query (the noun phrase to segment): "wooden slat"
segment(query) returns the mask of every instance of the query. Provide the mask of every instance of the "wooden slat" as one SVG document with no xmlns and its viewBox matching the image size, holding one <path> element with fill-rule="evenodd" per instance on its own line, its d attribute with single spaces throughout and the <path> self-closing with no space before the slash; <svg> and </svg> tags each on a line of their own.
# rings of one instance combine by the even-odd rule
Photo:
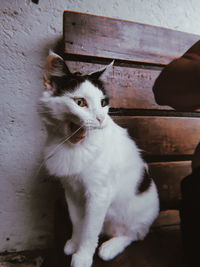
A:
<svg viewBox="0 0 200 267">
<path fill-rule="evenodd" d="M 124 67 L 124 63 L 122 66 L 114 66 L 108 70 L 101 78 L 105 81 L 105 88 L 110 98 L 110 103 L 112 108 L 124 109 L 128 112 L 130 109 L 133 110 L 137 109 L 138 110 L 144 111 L 144 110 L 160 112 L 160 111 L 175 112 L 171 107 L 167 106 L 161 106 L 156 103 L 153 94 L 152 89 L 154 82 L 160 73 L 160 70 L 152 69 L 148 69 L 125 66 Z M 71 72 L 79 72 L 85 75 L 105 67 L 105 65 L 99 64 L 89 63 L 78 61 L 71 61 L 67 60 L 66 63 L 69 68 Z M 176 116 L 181 114 L 176 112 Z M 200 112 L 200 109 L 196 111 L 196 112 Z"/>
<path fill-rule="evenodd" d="M 189 161 L 182 161 L 178 162 L 160 162 L 148 164 L 153 178 L 157 186 L 158 190 L 161 207 L 161 209 L 178 209 L 180 200 L 181 200 L 180 183 L 182 179 L 191 173 L 191 162 Z"/>
<path fill-rule="evenodd" d="M 110 97 L 111 101 L 111 106 L 114 108 L 139 109 L 149 109 L 168 110 L 173 109 L 167 106 L 161 106 L 156 104 L 152 90 L 153 85 L 155 80 L 158 76 L 160 72 L 159 70 L 154 70 L 138 68 L 122 67 L 117 66 L 113 66 L 108 72 L 104 79 L 107 92 Z M 103 65 L 97 64 L 88 63 L 80 62 L 66 61 L 67 64 L 72 72 L 78 71 L 84 74 L 90 73 L 103 67 Z"/>
<path fill-rule="evenodd" d="M 200 39 L 198 35 L 191 34 L 143 24 L 117 19 L 91 15 L 78 12 L 68 11 L 64 11 L 64 31 L 65 53 L 88 56 L 108 58 L 157 64 L 168 64 L 173 59 L 182 55 L 187 50 L 197 41 Z"/>
<path fill-rule="evenodd" d="M 143 150 L 145 154 L 150 155 L 192 155 L 197 144 L 199 140 L 200 130 L 200 118 L 186 118 L 166 117 L 140 116 L 135 117 L 131 116 L 123 117 L 115 116 L 117 117 L 113 117 L 116 122 L 123 127 L 128 128 L 130 134 L 135 140 L 139 147 Z"/>
<path fill-rule="evenodd" d="M 158 217 L 155 221 L 152 227 L 153 228 L 163 227 L 166 226 L 164 227 L 175 225 L 179 225 L 180 223 L 180 218 L 179 211 L 177 210 L 164 210 L 166 211 L 161 211 Z"/>
</svg>

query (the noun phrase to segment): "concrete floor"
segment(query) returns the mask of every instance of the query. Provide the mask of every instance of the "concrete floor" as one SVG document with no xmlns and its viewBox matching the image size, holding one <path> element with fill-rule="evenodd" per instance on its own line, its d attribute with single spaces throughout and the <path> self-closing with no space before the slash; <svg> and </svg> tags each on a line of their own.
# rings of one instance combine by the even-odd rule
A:
<svg viewBox="0 0 200 267">
<path fill-rule="evenodd" d="M 44 260 L 44 253 L 38 252 L 23 252 L 19 253 L 6 253 L 0 254 L 0 267 L 41 267 Z"/>
</svg>

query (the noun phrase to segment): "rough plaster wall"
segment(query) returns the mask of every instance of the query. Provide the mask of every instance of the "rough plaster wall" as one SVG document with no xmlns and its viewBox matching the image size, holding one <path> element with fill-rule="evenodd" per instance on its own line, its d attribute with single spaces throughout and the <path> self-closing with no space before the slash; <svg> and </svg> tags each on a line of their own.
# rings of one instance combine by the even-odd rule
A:
<svg viewBox="0 0 200 267">
<path fill-rule="evenodd" d="M 41 0 L 38 6 L 27 0 L 0 0 L 1 11 L 0 32 L 1 52 L 0 56 L 1 60 L 0 65 L 1 72 L 0 81 L 1 89 L 0 102 L 0 120 L 1 124 L 0 133 L 0 211 L 0 251 L 27 250 L 45 248 L 52 245 L 53 221 L 54 186 L 52 182 L 43 181 L 42 175 L 36 175 L 41 161 L 42 150 L 45 138 L 45 132 L 38 115 L 36 105 L 42 89 L 42 67 L 48 48 L 54 45 L 62 33 L 62 14 L 64 9 L 69 9 L 107 16 L 122 18 L 194 33 L 200 34 L 200 0 L 174 0 L 170 1 L 160 0 L 65 0 Z"/>
</svg>

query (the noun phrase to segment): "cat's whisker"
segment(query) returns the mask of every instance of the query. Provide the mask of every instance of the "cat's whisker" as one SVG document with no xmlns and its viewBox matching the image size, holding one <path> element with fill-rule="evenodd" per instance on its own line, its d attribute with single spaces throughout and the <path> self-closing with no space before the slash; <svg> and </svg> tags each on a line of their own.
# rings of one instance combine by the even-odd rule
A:
<svg viewBox="0 0 200 267">
<path fill-rule="evenodd" d="M 89 124 L 89 131 L 91 131 L 91 126 Z"/>
<path fill-rule="evenodd" d="M 54 151 L 50 153 L 45 159 L 46 160 L 47 160 L 52 157 L 59 147 L 67 141 L 73 136 L 82 128 L 83 128 L 83 125 L 81 126 L 69 136 L 56 146 L 54 150 L 52 150 Z"/>
<path fill-rule="evenodd" d="M 73 136 L 82 128 L 83 128 L 83 125 L 80 126 L 80 127 L 69 136 L 57 145 L 42 162 L 41 165 L 40 165 L 38 170 L 35 176 L 36 177 L 37 177 L 42 168 L 48 159 L 50 159 L 55 153 L 58 149 L 62 145 L 66 142 Z"/>
</svg>

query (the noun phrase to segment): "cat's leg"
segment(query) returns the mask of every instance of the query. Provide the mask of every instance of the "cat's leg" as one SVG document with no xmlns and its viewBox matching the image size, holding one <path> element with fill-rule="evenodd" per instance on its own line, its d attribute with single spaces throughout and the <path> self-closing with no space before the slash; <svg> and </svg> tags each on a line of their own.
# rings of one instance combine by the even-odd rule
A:
<svg viewBox="0 0 200 267">
<path fill-rule="evenodd" d="M 125 248 L 131 244 L 134 240 L 133 238 L 126 236 L 120 236 L 118 237 L 114 237 L 107 241 L 103 243 L 99 249 L 99 253 L 98 253 L 100 257 L 101 258 L 106 261 L 110 260 L 117 256 L 119 254 L 124 251 Z"/>
<path fill-rule="evenodd" d="M 81 226 L 80 226 L 82 214 L 81 213 L 80 207 L 78 205 L 70 196 L 66 194 L 66 198 L 69 212 L 71 221 L 72 223 L 72 237 L 66 243 L 64 247 L 64 252 L 66 255 L 70 255 L 76 252 L 78 245 L 80 233 Z"/>
<path fill-rule="evenodd" d="M 81 230 L 81 234 L 79 242 L 79 246 L 77 252 L 73 254 L 72 259 L 71 267 L 91 267 L 94 253 L 98 243 L 98 237 L 101 231 L 106 213 L 109 205 L 110 204 L 109 199 L 107 192 L 99 192 L 101 191 L 99 188 L 98 194 L 96 191 L 94 195 L 87 195 L 87 198 L 85 206 L 85 215 L 82 221 Z"/>
<path fill-rule="evenodd" d="M 106 241 L 101 245 L 99 249 L 99 253 L 98 253 L 100 257 L 101 258 L 106 261 L 110 260 L 117 256 L 119 254 L 123 252 L 125 248 L 131 244 L 132 242 L 140 240 L 143 240 L 149 230 L 149 227 L 147 226 L 142 226 L 136 228 L 129 233 L 129 235 L 123 235 L 116 236 Z M 117 230 L 115 227 L 116 235 L 118 235 Z"/>
</svg>

